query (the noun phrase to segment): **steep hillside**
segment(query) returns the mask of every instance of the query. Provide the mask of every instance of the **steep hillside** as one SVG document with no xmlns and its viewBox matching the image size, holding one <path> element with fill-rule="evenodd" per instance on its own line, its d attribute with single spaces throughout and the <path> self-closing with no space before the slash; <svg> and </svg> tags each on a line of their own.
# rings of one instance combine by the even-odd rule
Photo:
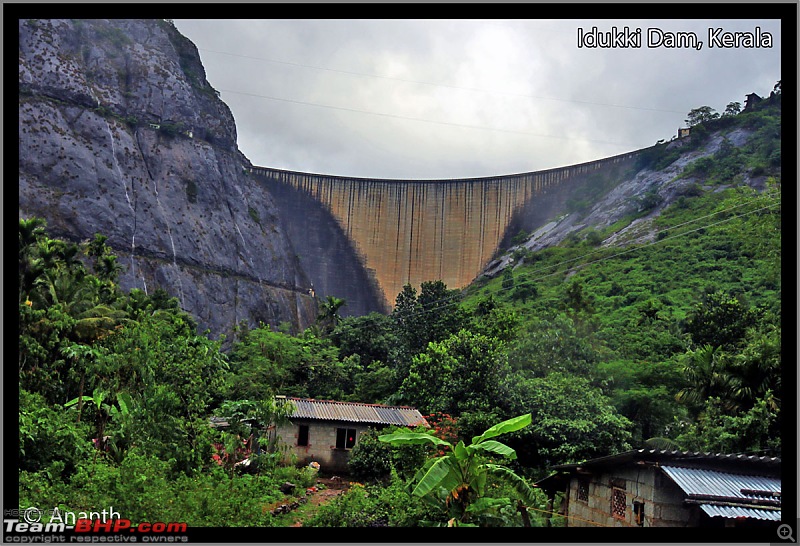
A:
<svg viewBox="0 0 800 546">
<path fill-rule="evenodd" d="M 492 276 L 485 275 L 465 291 L 463 306 L 476 315 L 498 306 L 518 319 L 516 337 L 508 348 L 509 363 L 525 377 L 547 378 L 562 375 L 586 378 L 608 395 L 616 410 L 631 421 L 631 446 L 732 452 L 765 450 L 780 451 L 782 273 L 781 192 L 781 102 L 779 93 L 753 110 L 693 127 L 693 140 L 669 144 L 642 155 L 640 169 L 585 207 L 565 211 L 532 234 L 519 234 L 514 245 L 493 264 Z M 776 414 L 761 411 L 766 403 Z"/>
<path fill-rule="evenodd" d="M 725 187 L 745 185 L 763 191 L 768 175 L 780 175 L 780 94 L 765 100 L 753 111 L 725 117 L 695 127 L 692 136 L 672 140 L 641 151 L 637 165 L 624 171 L 605 171 L 594 175 L 578 187 L 572 187 L 559 201 L 542 205 L 538 200 L 527 210 L 523 210 L 515 221 L 514 237 L 507 241 L 506 250 L 487 266 L 481 276 L 494 277 L 510 266 L 517 266 L 521 256 L 571 240 L 594 239 L 592 244 L 603 247 L 652 242 L 656 237 L 655 221 L 665 209 L 678 200 L 705 190 L 719 191 Z M 711 177 L 703 166 L 709 166 L 714 162 L 722 164 L 723 176 Z M 745 165 L 744 157 L 751 163 Z"/>
<path fill-rule="evenodd" d="M 96 232 L 107 236 L 122 265 L 121 287 L 152 291 L 159 286 L 178 297 L 183 308 L 197 317 L 201 327 L 219 335 L 241 321 L 255 326 L 261 321 L 274 325 L 286 320 L 301 329 L 315 320 L 316 306 L 308 292 L 310 285 L 279 222 L 278 212 L 267 192 L 244 172 L 250 162 L 237 150 L 235 125 L 231 112 L 208 83 L 195 46 L 165 20 L 19 20 L 19 217 L 44 217 L 50 234 L 72 241 L 90 240 Z"/>
</svg>

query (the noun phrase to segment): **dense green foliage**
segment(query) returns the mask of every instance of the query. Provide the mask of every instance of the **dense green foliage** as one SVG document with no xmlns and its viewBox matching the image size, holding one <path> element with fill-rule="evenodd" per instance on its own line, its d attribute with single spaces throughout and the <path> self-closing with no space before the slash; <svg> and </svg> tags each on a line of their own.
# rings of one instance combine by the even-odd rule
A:
<svg viewBox="0 0 800 546">
<path fill-rule="evenodd" d="M 764 450 L 779 452 L 781 392 L 781 273 L 780 102 L 759 110 L 715 119 L 714 125 L 754 132 L 747 144 L 738 148 L 725 141 L 716 155 L 695 161 L 684 174 L 698 180 L 652 221 L 653 243 L 604 248 L 588 236 L 532 254 L 522 254 L 524 262 L 513 270 L 514 286 L 509 288 L 507 275 L 469 288 L 465 306 L 488 298 L 513 307 L 522 320 L 518 330 L 524 332 L 508 348 L 510 367 L 531 377 L 562 377 L 566 382 L 578 377 L 599 391 L 630 422 L 631 445 L 663 445 L 692 449 L 750 452 Z M 759 191 L 741 184 L 743 176 L 766 176 L 766 189 Z M 536 296 L 523 301 L 516 292 L 526 284 Z M 699 125 L 699 138 L 687 147 L 694 150 L 707 136 Z M 615 225 L 600 233 L 601 240 L 625 225 Z M 761 428 L 753 427 L 758 411 L 762 414 Z M 650 155 L 645 160 L 656 163 L 665 159 Z M 709 397 L 719 398 L 710 406 Z"/>
<path fill-rule="evenodd" d="M 434 516 L 426 505 L 419 503 L 412 503 L 406 489 L 405 483 L 395 474 L 388 483 L 368 484 L 354 483 L 348 491 L 330 503 L 322 506 L 315 516 L 304 522 L 305 527 L 415 527 Z"/>
<path fill-rule="evenodd" d="M 752 131 L 746 146 L 723 145 L 713 157 L 696 160 L 683 175 L 695 181 L 649 223 L 650 242 L 605 247 L 602 242 L 657 205 L 655 194 L 636 203 L 634 214 L 605 229 L 587 229 L 558 246 L 533 253 L 517 248 L 514 268 L 459 292 L 436 280 L 404 287 L 391 314 L 341 318 L 337 312 L 345 301 L 331 296 L 321 303 L 318 323 L 295 336 L 269 327 L 241 328 L 229 351 L 197 329 L 197 322 L 165 291 L 123 293 L 116 282 L 120 267 L 102 235 L 80 245 L 49 237 L 40 218 L 19 220 L 19 507 L 60 505 L 75 512 L 110 504 L 135 521 L 186 521 L 193 525 L 277 525 L 269 509 L 283 498 L 278 485 L 288 480 L 305 487 L 315 482 L 310 471 L 282 465 L 262 428 L 285 417 L 286 409 L 275 404 L 274 394 L 363 402 L 413 405 L 430 418 L 427 444 L 394 449 L 378 440 L 378 434 L 421 434 L 394 428 L 362 435 L 350 458 L 352 476 L 365 482 L 322 509 L 306 526 L 412 526 L 453 521 L 491 525 L 539 524 L 523 510 L 544 504 L 526 488 L 552 466 L 648 445 L 703 451 L 780 453 L 782 439 L 780 101 L 763 108 L 698 122 L 684 148 L 655 147 L 642 158 L 650 167 L 674 160 L 682 150 L 696 149 L 712 129 Z M 466 489 L 449 488 L 441 497 L 414 488 L 424 481 L 418 470 L 444 469 L 445 459 L 463 466 Z M 504 443 L 482 451 L 476 438 L 493 425 L 524 415 L 532 417 L 528 426 L 505 430 Z M 231 427 L 225 432 L 209 425 L 211 415 L 227 418 Z M 766 180 L 760 192 L 741 183 L 746 176 Z M 487 474 L 506 478 L 484 483 Z M 493 456 L 509 466 L 499 471 Z"/>
<path fill-rule="evenodd" d="M 494 459 L 511 460 L 516 459 L 516 452 L 506 445 L 492 438 L 521 429 L 531 424 L 531 414 L 527 413 L 492 426 L 467 444 L 462 440 L 455 445 L 434 435 L 423 432 L 397 432 L 381 435 L 378 440 L 397 447 L 431 444 L 447 450 L 438 456 L 428 459 L 410 482 L 411 496 L 424 502 L 444 515 L 448 526 L 476 526 L 480 523 L 488 524 L 492 519 L 504 522 L 503 513 L 509 510 L 513 513 L 515 505 L 511 498 L 493 496 L 488 493 L 497 482 L 506 482 L 516 489 L 518 502 L 530 505 L 537 504 L 536 495 L 527 482 L 507 467 L 496 463 Z"/>
<path fill-rule="evenodd" d="M 370 430 L 360 435 L 358 443 L 351 452 L 348 462 L 348 469 L 353 478 L 364 481 L 376 482 L 385 479 L 394 472 L 403 477 L 411 477 L 424 462 L 429 452 L 422 446 L 415 445 L 394 449 L 379 441 L 378 436 L 382 433 L 392 433 L 400 430 L 410 431 L 403 427 L 391 426 L 381 431 Z M 426 427 L 417 427 L 417 432 L 427 431 Z"/>
</svg>

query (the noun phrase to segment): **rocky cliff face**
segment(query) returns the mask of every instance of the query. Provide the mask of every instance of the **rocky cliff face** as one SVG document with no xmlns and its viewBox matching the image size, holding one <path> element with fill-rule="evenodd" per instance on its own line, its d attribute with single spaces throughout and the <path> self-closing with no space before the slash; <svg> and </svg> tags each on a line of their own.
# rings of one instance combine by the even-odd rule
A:
<svg viewBox="0 0 800 546">
<path fill-rule="evenodd" d="M 601 194 L 593 195 L 584 210 L 570 211 L 566 201 L 581 196 L 582 187 L 565 187 L 551 196 L 549 202 L 541 208 L 545 214 L 537 213 L 534 207 L 520 211 L 518 221 L 522 229 L 531 233 L 521 244 L 505 246 L 508 250 L 484 268 L 482 276 L 493 277 L 503 272 L 504 268 L 517 266 L 519 262 L 514 256 L 518 249 L 536 251 L 560 244 L 571 236 L 586 237 L 586 232 L 579 235 L 586 228 L 600 231 L 631 214 L 645 213 L 609 236 L 601 242 L 601 246 L 623 246 L 653 242 L 657 235 L 652 223 L 663 210 L 685 194 L 689 187 L 703 183 L 694 176 L 683 176 L 684 171 L 694 160 L 712 156 L 719 151 L 724 142 L 735 147 L 745 146 L 753 135 L 753 130 L 739 129 L 715 131 L 701 147 L 681 153 L 672 163 L 660 170 L 632 168 L 623 171 L 610 169 L 588 183 L 607 188 Z M 743 172 L 741 182 L 759 190 L 764 190 L 766 176 L 751 177 L 747 172 Z M 674 140 L 666 148 L 684 148 L 688 141 Z M 714 188 L 703 187 L 704 192 Z"/>
<path fill-rule="evenodd" d="M 195 46 L 164 20 L 19 20 L 19 217 L 43 216 L 52 235 L 75 241 L 91 239 L 95 233 L 105 234 L 125 269 L 121 276 L 122 288 L 151 291 L 160 286 L 179 298 L 183 308 L 197 317 L 202 329 L 210 329 L 212 334 L 227 333 L 237 322 L 277 324 L 285 320 L 302 329 L 314 320 L 317 306 L 309 295 L 310 284 L 280 223 L 279 214 L 266 190 L 246 173 L 250 163 L 237 149 L 233 115 L 208 83 Z"/>
</svg>

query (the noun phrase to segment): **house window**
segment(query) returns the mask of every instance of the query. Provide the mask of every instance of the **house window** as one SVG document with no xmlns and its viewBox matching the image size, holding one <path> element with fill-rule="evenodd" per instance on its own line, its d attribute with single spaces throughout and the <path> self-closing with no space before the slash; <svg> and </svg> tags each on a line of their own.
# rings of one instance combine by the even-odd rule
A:
<svg viewBox="0 0 800 546">
<path fill-rule="evenodd" d="M 356 429 L 337 428 L 336 448 L 341 449 L 350 449 L 354 447 L 355 443 L 356 435 Z"/>
<path fill-rule="evenodd" d="M 581 501 L 588 502 L 589 498 L 589 478 L 579 478 L 577 485 L 577 500 Z"/>
<path fill-rule="evenodd" d="M 297 446 L 309 446 L 309 425 L 299 425 L 299 428 L 297 440 Z"/>
<path fill-rule="evenodd" d="M 626 500 L 625 489 L 615 486 L 612 487 L 611 508 L 612 517 L 619 519 L 625 519 Z"/>
</svg>

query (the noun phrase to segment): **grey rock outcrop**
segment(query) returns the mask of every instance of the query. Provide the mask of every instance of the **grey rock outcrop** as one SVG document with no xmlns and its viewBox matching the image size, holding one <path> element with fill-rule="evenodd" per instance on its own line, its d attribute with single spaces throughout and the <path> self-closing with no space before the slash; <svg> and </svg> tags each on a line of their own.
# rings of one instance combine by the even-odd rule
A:
<svg viewBox="0 0 800 546">
<path fill-rule="evenodd" d="M 546 208 L 555 216 L 545 221 L 539 221 L 524 242 L 512 246 L 502 255 L 487 265 L 481 276 L 492 277 L 499 275 L 508 267 L 516 267 L 520 262 L 514 256 L 518 249 L 535 252 L 561 243 L 588 228 L 600 231 L 629 215 L 643 212 L 641 216 L 599 242 L 601 246 L 622 246 L 647 243 L 656 240 L 657 234 L 653 227 L 653 220 L 659 216 L 664 209 L 682 196 L 692 186 L 701 182 L 696 178 L 682 176 L 684 169 L 699 158 L 713 156 L 725 142 L 734 147 L 744 146 L 752 135 L 752 131 L 739 128 L 729 131 L 719 131 L 711 135 L 703 145 L 696 149 L 680 154 L 672 163 L 660 170 L 653 170 L 649 168 L 633 169 L 621 175 L 617 173 L 599 173 L 605 177 L 613 177 L 614 183 L 609 191 L 595 200 L 585 211 L 569 212 L 564 204 L 569 197 L 579 194 L 579 190 L 568 186 L 560 188 L 561 199 L 550 198 L 559 205 Z M 763 187 L 763 181 L 746 177 L 744 182 L 754 187 Z M 686 141 L 674 140 L 667 147 L 683 147 Z"/>
<path fill-rule="evenodd" d="M 44 217 L 51 235 L 74 241 L 90 240 L 97 233 L 104 234 L 125 268 L 120 279 L 122 288 L 151 291 L 160 286 L 178 298 L 183 308 L 197 317 L 201 329 L 209 329 L 213 335 L 227 333 L 242 320 L 252 327 L 260 322 L 275 325 L 286 320 L 301 330 L 316 317 L 316 304 L 309 294 L 310 284 L 280 223 L 279 213 L 266 189 L 248 175 L 249 161 L 237 150 L 235 122 L 230 111 L 207 81 L 196 47 L 165 20 L 19 20 L 19 217 Z"/>
</svg>

